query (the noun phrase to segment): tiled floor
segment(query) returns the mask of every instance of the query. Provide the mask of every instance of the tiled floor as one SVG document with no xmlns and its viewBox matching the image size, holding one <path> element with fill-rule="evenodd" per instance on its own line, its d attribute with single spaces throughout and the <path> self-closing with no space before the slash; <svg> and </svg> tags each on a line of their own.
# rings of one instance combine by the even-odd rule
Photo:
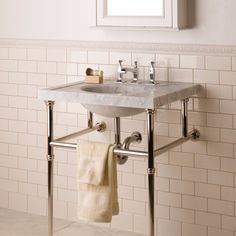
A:
<svg viewBox="0 0 236 236">
<path fill-rule="evenodd" d="M 31 215 L 26 213 L 18 212 L 6 209 L 0 209 L 0 236 L 47 236 L 47 217 L 44 217 L 35 215 Z M 54 236 L 77 236 L 81 235 L 86 236 L 95 236 L 93 235 L 100 236 L 141 236 L 141 235 L 123 231 L 113 230 L 107 228 L 103 228 L 95 226 L 88 224 L 81 224 L 68 221 L 64 220 L 54 219 Z"/>
</svg>

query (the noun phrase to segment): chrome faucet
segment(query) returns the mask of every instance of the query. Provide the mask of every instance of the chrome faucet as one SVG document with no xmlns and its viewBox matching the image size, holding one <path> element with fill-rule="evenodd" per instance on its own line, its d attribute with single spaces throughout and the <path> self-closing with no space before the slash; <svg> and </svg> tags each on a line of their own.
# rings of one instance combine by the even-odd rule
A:
<svg viewBox="0 0 236 236">
<path fill-rule="evenodd" d="M 150 79 L 150 83 L 153 84 L 157 84 L 157 82 L 155 80 L 155 70 L 154 66 L 155 62 L 151 61 L 151 64 L 149 72 Z"/>
<path fill-rule="evenodd" d="M 137 61 L 134 62 L 135 66 L 132 68 L 127 67 L 123 67 L 122 64 L 123 61 L 121 60 L 119 60 L 119 63 L 117 73 L 118 75 L 117 82 L 122 82 L 123 78 L 123 75 L 127 73 L 127 72 L 131 72 L 133 73 L 133 77 L 132 81 L 133 83 L 137 82 L 139 73 L 137 63 Z"/>
</svg>

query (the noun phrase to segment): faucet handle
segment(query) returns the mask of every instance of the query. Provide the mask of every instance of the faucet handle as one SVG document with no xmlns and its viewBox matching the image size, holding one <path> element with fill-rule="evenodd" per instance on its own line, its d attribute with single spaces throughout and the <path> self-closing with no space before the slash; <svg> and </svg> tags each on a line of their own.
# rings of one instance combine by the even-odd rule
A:
<svg viewBox="0 0 236 236">
<path fill-rule="evenodd" d="M 150 83 L 155 84 L 156 84 L 155 79 L 155 70 L 154 66 L 155 62 L 153 61 L 150 62 L 151 64 L 149 72 L 150 79 Z"/>
<path fill-rule="evenodd" d="M 150 64 L 151 64 L 149 72 L 150 75 L 155 75 L 155 70 L 154 66 L 155 62 L 153 61 L 151 61 Z"/>
<path fill-rule="evenodd" d="M 126 61 L 124 60 L 120 60 L 122 59 L 118 60 L 119 65 L 118 66 L 118 71 L 122 71 L 124 69 L 122 63 Z"/>
<path fill-rule="evenodd" d="M 139 71 L 138 66 L 138 62 L 136 61 L 134 61 L 134 68 L 132 70 L 133 74 L 133 78 L 131 83 L 136 83 L 138 81 Z"/>
<path fill-rule="evenodd" d="M 122 63 L 126 61 L 124 60 L 120 60 L 122 59 L 118 60 L 119 66 L 122 67 Z"/>
</svg>

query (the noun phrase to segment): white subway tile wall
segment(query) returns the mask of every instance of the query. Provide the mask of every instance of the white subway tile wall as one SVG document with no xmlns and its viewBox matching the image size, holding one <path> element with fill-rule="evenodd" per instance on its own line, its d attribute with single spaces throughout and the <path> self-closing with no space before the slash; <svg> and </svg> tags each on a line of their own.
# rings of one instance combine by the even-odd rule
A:
<svg viewBox="0 0 236 236">
<path fill-rule="evenodd" d="M 105 77 L 116 77 L 116 67 L 119 59 L 124 60 L 124 65 L 132 65 L 136 59 L 140 68 L 140 77 L 147 79 L 150 61 L 156 61 L 157 79 L 178 82 L 193 82 L 202 84 L 202 92 L 190 100 L 189 126 L 198 128 L 202 134 L 199 142 L 188 142 L 156 158 L 156 165 L 157 169 L 155 186 L 156 190 L 156 236 L 236 236 L 236 230 L 236 115 L 236 59 L 235 54 L 193 53 L 185 52 L 179 53 L 172 51 L 162 53 L 150 51 L 143 53 L 139 51 L 92 49 L 43 46 L 15 46 L 0 45 L 0 206 L 21 211 L 43 215 L 47 215 L 47 172 L 46 149 L 46 109 L 43 101 L 37 100 L 37 91 L 42 87 L 50 86 L 82 80 L 87 67 L 104 70 Z M 103 224 L 103 226 L 126 229 L 134 232 L 148 234 L 148 197 L 146 171 L 147 162 L 143 159 L 132 157 L 125 165 L 118 168 L 120 215 L 114 217 L 111 224 Z M 64 149 L 56 149 L 55 154 L 55 217 L 72 220 L 76 220 L 76 152 Z M 179 102 L 172 105 L 158 110 L 155 120 L 155 143 L 159 146 L 173 140 L 181 135 L 181 115 Z M 55 138 L 77 130 L 86 127 L 86 111 L 81 105 L 73 103 L 55 103 Z M 143 134 L 143 140 L 141 144 L 134 147 L 140 150 L 144 150 L 147 143 L 145 114 L 121 119 L 122 139 L 137 129 Z M 112 143 L 114 139 L 113 120 L 95 115 L 95 120 L 103 120 L 107 122 L 107 131 L 102 134 L 95 134 L 86 135 L 84 139 L 99 140 Z"/>
</svg>

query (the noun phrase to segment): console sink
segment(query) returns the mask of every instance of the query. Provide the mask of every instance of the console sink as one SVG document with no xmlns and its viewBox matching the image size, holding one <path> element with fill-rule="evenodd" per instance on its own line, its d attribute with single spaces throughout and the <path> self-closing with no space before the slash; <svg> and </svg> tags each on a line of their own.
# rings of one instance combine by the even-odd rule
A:
<svg viewBox="0 0 236 236">
<path fill-rule="evenodd" d="M 163 82 L 156 85 L 143 83 L 117 83 L 112 80 L 105 80 L 105 84 L 86 84 L 81 82 L 54 87 L 42 89 L 39 92 L 38 97 L 45 100 L 69 102 L 77 102 L 83 105 L 88 110 L 96 114 L 99 114 L 108 117 L 120 117 L 131 116 L 142 112 L 146 109 L 155 109 L 166 104 L 189 97 L 199 92 L 201 85 L 189 83 Z"/>
</svg>

